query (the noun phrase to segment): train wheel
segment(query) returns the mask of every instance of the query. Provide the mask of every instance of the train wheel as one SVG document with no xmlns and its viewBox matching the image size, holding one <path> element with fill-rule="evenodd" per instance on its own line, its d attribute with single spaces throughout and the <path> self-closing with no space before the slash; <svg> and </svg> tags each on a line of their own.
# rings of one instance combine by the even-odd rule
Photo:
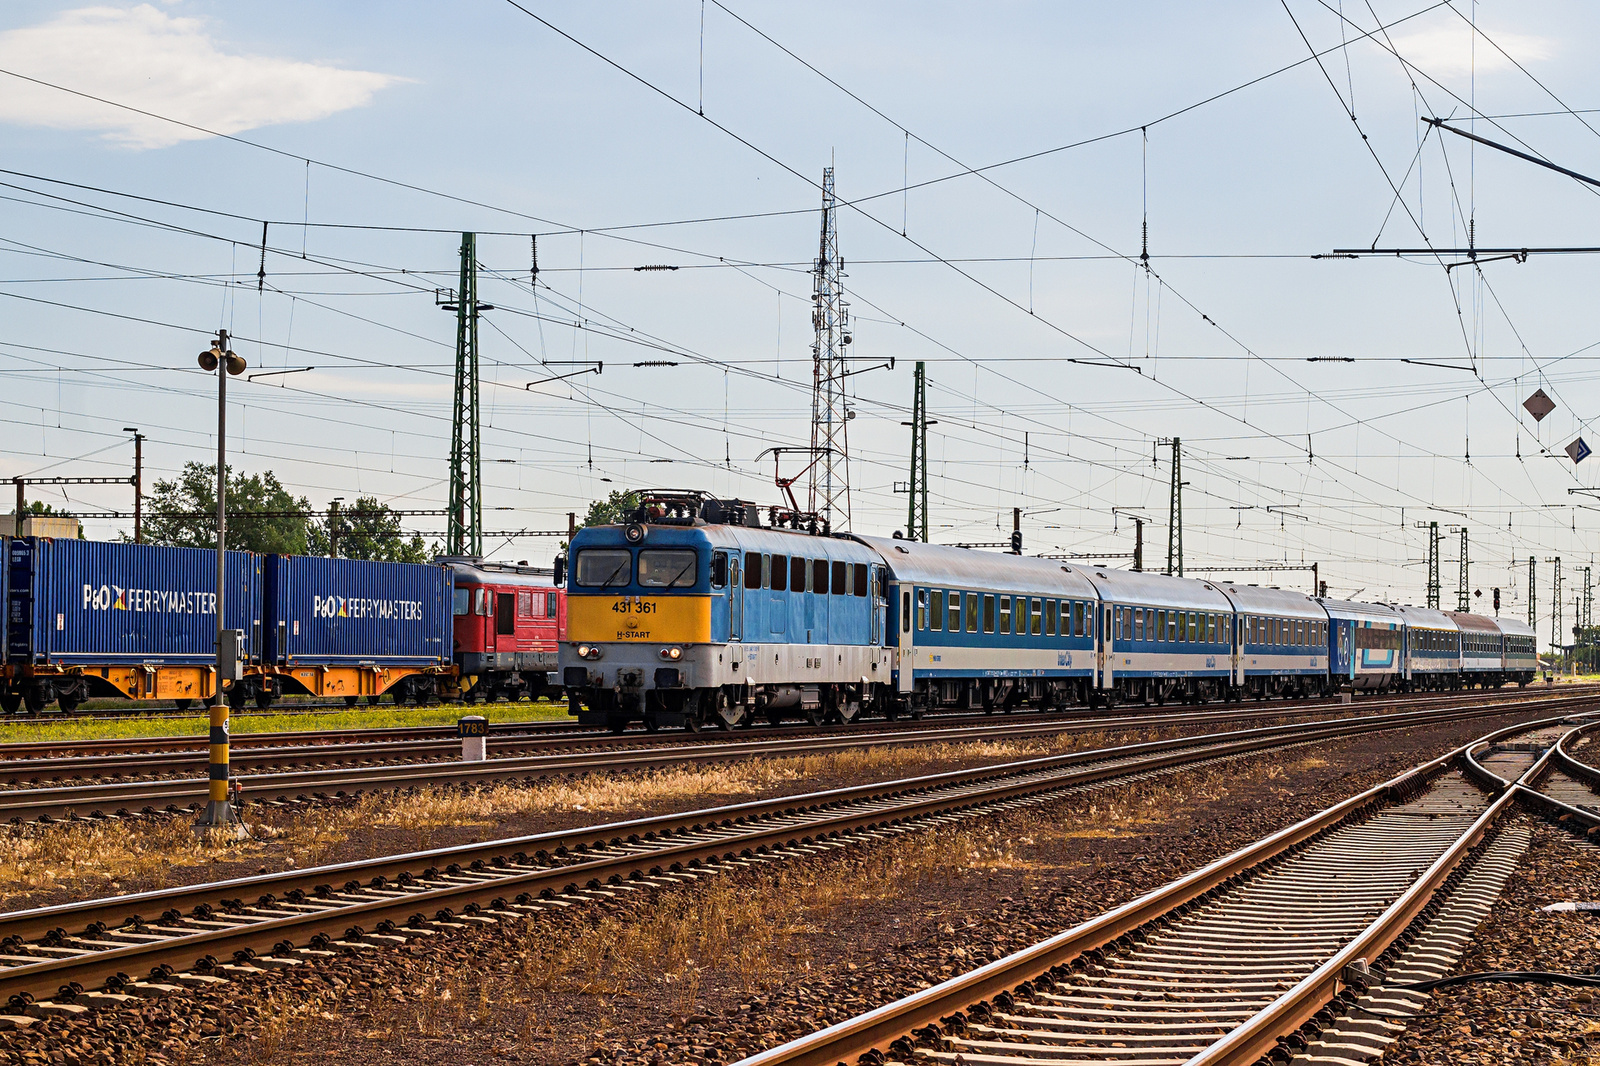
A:
<svg viewBox="0 0 1600 1066">
<path fill-rule="evenodd" d="M 373 694 L 366 697 L 368 706 L 377 706 L 380 700 L 380 695 Z"/>
<path fill-rule="evenodd" d="M 22 705 L 22 694 L 8 689 L 0 693 L 0 708 L 7 714 L 16 714 Z"/>
<path fill-rule="evenodd" d="M 775 728 L 780 726 L 782 723 L 783 716 L 781 711 L 775 709 L 767 711 L 766 716 L 769 725 Z"/>
<path fill-rule="evenodd" d="M 261 688 L 255 693 L 254 700 L 255 706 L 259 709 L 264 710 L 271 707 L 275 700 L 276 696 L 275 692 L 268 688 Z"/>
<path fill-rule="evenodd" d="M 343 697 L 345 705 L 352 708 L 356 706 L 360 698 L 358 695 L 347 695 Z"/>
<path fill-rule="evenodd" d="M 621 734 L 625 732 L 628 724 L 628 719 L 626 715 L 614 711 L 606 714 L 606 726 L 609 731 L 615 734 Z"/>
<path fill-rule="evenodd" d="M 38 715 L 42 712 L 54 696 L 49 686 L 40 684 L 28 687 L 25 691 L 23 697 L 24 704 L 30 714 Z"/>
</svg>

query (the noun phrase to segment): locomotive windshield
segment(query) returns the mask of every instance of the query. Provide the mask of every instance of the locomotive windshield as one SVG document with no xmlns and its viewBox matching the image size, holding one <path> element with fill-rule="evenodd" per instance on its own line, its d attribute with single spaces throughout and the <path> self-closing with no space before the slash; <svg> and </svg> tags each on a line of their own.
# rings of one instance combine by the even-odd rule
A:
<svg viewBox="0 0 1600 1066">
<path fill-rule="evenodd" d="M 470 612 L 470 589 L 457 587 L 453 591 L 453 616 L 467 616 Z"/>
<path fill-rule="evenodd" d="M 578 552 L 575 567 L 575 581 L 578 586 L 592 588 L 625 586 L 630 583 L 632 576 L 632 553 L 626 549 L 586 549 Z"/>
<path fill-rule="evenodd" d="M 640 552 L 638 582 L 643 587 L 659 588 L 694 587 L 697 579 L 697 554 L 692 550 L 670 549 L 647 549 Z"/>
</svg>

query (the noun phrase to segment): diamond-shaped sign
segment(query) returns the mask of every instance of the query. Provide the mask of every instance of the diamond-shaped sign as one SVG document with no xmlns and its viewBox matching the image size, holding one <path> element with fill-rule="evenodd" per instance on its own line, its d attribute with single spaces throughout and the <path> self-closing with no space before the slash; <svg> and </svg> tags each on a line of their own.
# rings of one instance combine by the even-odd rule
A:
<svg viewBox="0 0 1600 1066">
<path fill-rule="evenodd" d="M 1555 409 L 1557 405 L 1541 388 L 1526 400 L 1523 405 L 1536 420 L 1540 421 Z"/>
<path fill-rule="evenodd" d="M 1583 438 L 1579 437 L 1569 444 L 1565 450 L 1576 466 L 1591 454 L 1591 450 Z"/>
</svg>

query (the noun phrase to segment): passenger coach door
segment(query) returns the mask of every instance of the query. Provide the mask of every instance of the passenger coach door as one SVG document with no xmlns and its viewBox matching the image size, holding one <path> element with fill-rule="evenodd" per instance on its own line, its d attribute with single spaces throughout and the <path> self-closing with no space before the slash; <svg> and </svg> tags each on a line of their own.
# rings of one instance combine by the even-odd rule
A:
<svg viewBox="0 0 1600 1066">
<path fill-rule="evenodd" d="M 744 597 L 741 568 L 741 555 L 737 552 L 730 552 L 728 566 L 729 574 L 728 587 L 730 640 L 742 641 L 742 629 Z"/>
</svg>

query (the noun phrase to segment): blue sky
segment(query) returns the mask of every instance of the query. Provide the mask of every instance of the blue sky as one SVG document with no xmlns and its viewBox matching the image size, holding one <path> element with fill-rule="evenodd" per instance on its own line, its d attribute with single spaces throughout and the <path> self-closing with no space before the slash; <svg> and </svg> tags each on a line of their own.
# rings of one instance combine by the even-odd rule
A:
<svg viewBox="0 0 1600 1066">
<path fill-rule="evenodd" d="M 854 528 L 879 534 L 903 525 L 911 362 L 929 362 L 934 539 L 998 541 L 1020 505 L 1031 552 L 1131 552 L 1131 525 L 1112 508 L 1147 514 L 1147 560 L 1164 562 L 1168 466 L 1155 441 L 1184 439 L 1185 547 L 1190 566 L 1317 562 L 1335 594 L 1421 599 L 1426 520 L 1470 529 L 1474 589 L 1504 588 L 1508 613 L 1520 613 L 1528 555 L 1537 556 L 1547 633 L 1550 564 L 1564 558 L 1569 624 L 1574 569 L 1590 563 L 1595 513 L 1567 490 L 1595 483 L 1596 458 L 1575 467 L 1560 450 L 1589 429 L 1597 357 L 1592 256 L 1540 256 L 1444 271 L 1437 259 L 1312 259 L 1337 247 L 1465 246 L 1469 216 L 1480 247 L 1597 244 L 1595 189 L 1425 127 L 1431 113 L 1591 175 L 1600 173 L 1593 9 L 1580 4 L 1486 5 L 1442 4 L 1342 3 L 1346 42 L 1384 20 L 1388 38 L 1341 49 L 1340 1 L 1210 5 L 606 3 L 524 5 L 613 65 L 509 4 L 8 4 L 0 15 L 0 67 L 62 88 L 0 75 L 0 181 L 0 475 L 120 475 L 132 459 L 123 425 L 143 428 L 153 477 L 213 454 L 214 394 L 193 363 L 206 331 L 230 327 L 253 370 L 316 367 L 235 387 L 229 447 L 241 468 L 271 471 L 317 503 L 371 493 L 404 508 L 443 505 L 454 320 L 434 307 L 434 288 L 453 286 L 460 230 L 481 231 L 484 379 L 487 528 L 551 529 L 613 487 L 678 484 L 778 502 L 764 448 L 806 440 L 810 368 L 809 292 L 822 167 L 834 164 L 859 365 L 897 364 L 853 377 Z M 83 513 L 127 508 L 126 490 L 71 487 L 68 502 Z M 62 92 L 66 88 L 253 141 L 257 148 Z M 493 541 L 500 557 L 547 559 L 553 540 Z M 605 362 L 603 374 L 524 389 L 581 359 Z M 1519 405 L 1542 385 L 1559 407 L 1538 424 Z M 851 92 L 849 96 L 754 32 L 752 25 Z M 530 234 L 538 233 L 540 288 L 529 288 Z M 1456 588 L 1453 539 L 1445 548 L 1445 602 Z M 265 283 L 257 290 L 262 219 L 269 222 Z M 1151 273 L 1136 264 L 1147 210 Z M 1305 587 L 1306 574 L 1258 575 L 1255 580 Z M 1270 74 L 1258 83 L 1167 119 L 1208 97 Z M 963 171 L 1044 152 L 977 177 Z M 91 519 L 92 536 L 128 523 Z"/>
</svg>

